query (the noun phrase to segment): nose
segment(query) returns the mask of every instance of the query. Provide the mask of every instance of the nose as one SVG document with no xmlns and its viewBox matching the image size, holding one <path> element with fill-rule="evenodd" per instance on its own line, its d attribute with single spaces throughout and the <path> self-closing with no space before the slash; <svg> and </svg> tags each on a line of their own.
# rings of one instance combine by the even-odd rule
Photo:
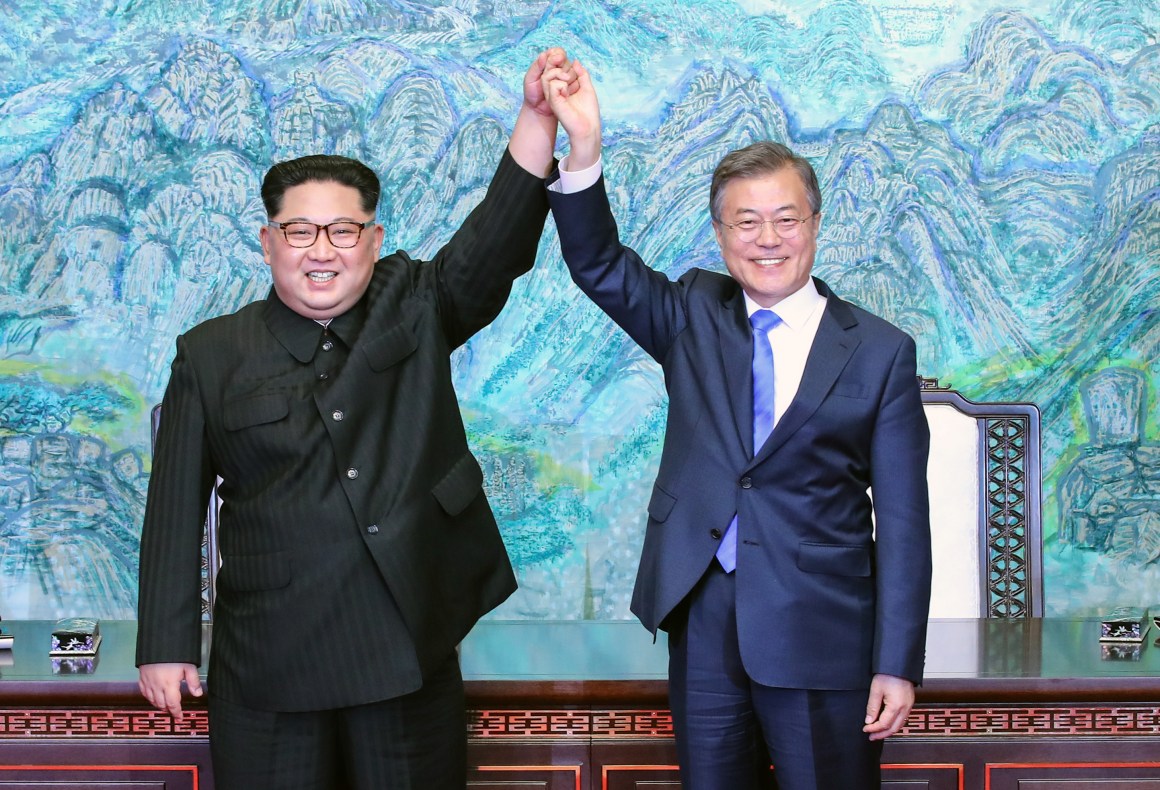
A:
<svg viewBox="0 0 1160 790">
<path fill-rule="evenodd" d="M 334 257 L 337 249 L 331 242 L 327 231 L 324 229 L 318 232 L 314 242 L 308 249 L 310 256 L 315 259 L 328 259 Z"/>
<path fill-rule="evenodd" d="M 767 220 L 762 223 L 757 236 L 756 242 L 763 246 L 776 246 L 781 240 L 781 236 L 777 233 L 774 220 Z"/>
</svg>

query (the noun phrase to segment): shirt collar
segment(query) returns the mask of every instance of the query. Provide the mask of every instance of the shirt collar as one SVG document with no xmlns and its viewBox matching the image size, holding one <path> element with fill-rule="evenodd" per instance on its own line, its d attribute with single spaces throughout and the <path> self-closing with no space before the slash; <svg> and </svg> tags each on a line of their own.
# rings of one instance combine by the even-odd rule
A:
<svg viewBox="0 0 1160 790">
<path fill-rule="evenodd" d="M 330 332 L 338 337 L 348 348 L 352 347 L 362 327 L 366 310 L 366 299 L 365 294 L 349 311 L 333 318 L 327 328 Z"/>
<path fill-rule="evenodd" d="M 748 294 L 744 294 L 747 316 L 752 316 L 758 309 L 770 309 L 790 328 L 795 330 L 799 329 L 806 324 L 815 311 L 825 304 L 826 298 L 820 294 L 811 276 L 801 288 L 781 300 L 771 308 L 763 308 L 750 298 Z"/>
<path fill-rule="evenodd" d="M 314 320 L 296 313 L 279 299 L 272 287 L 266 299 L 266 323 L 272 333 L 291 355 L 304 364 L 314 357 L 323 328 Z M 335 335 L 348 347 L 352 346 L 361 328 L 366 309 L 364 297 L 349 311 L 332 319 L 329 325 L 325 330 Z"/>
</svg>

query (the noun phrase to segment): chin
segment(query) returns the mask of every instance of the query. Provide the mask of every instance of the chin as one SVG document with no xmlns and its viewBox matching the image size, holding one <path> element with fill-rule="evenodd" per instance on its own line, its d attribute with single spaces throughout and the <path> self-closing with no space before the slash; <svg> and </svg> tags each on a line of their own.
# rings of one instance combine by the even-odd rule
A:
<svg viewBox="0 0 1160 790">
<path fill-rule="evenodd" d="M 339 312 L 334 308 L 330 308 L 320 307 L 306 303 L 300 302 L 298 307 L 295 311 L 304 316 L 313 320 L 323 320 L 334 317 Z"/>
</svg>

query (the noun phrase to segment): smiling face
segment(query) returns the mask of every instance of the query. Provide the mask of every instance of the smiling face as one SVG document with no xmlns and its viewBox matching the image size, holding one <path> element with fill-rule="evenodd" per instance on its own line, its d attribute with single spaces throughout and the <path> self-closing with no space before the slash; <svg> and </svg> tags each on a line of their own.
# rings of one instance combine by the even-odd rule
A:
<svg viewBox="0 0 1160 790">
<path fill-rule="evenodd" d="M 804 218 L 812 213 L 805 185 L 795 169 L 784 167 L 768 174 L 732 179 L 723 186 L 719 220 L 713 224 L 727 270 L 750 297 L 761 306 L 768 308 L 800 289 L 809 280 L 815 256 L 820 214 L 802 223 L 797 237 L 786 239 L 778 235 L 770 221 L 782 217 Z M 742 242 L 736 233 L 725 226 L 744 220 L 766 221 L 755 240 Z"/>
<path fill-rule="evenodd" d="M 302 248 L 291 247 L 281 230 L 271 225 L 262 226 L 260 236 L 265 262 L 271 269 L 275 292 L 286 305 L 299 314 L 312 319 L 329 319 L 343 314 L 356 304 L 368 287 L 383 239 L 384 231 L 381 225 L 375 224 L 364 229 L 356 246 L 346 249 L 334 248 L 325 232 L 319 232 L 313 246 Z M 282 197 L 280 210 L 270 218 L 271 223 L 302 221 L 323 225 L 341 221 L 368 222 L 374 217 L 363 208 L 359 190 L 333 181 L 308 181 L 286 189 Z"/>
</svg>

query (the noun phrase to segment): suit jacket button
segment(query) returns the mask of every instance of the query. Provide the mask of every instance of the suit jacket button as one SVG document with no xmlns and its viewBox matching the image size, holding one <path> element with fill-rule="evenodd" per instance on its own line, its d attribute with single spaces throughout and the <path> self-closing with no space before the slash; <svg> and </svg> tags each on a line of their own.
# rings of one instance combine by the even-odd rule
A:
<svg viewBox="0 0 1160 790">
<path fill-rule="evenodd" d="M 716 528 L 710 529 L 710 533 L 711 538 L 715 540 L 719 540 L 722 536 L 722 531 Z"/>
<path fill-rule="evenodd" d="M 334 410 L 332 413 L 332 419 L 337 422 L 343 420 L 345 416 L 343 411 L 339 410 Z"/>
<path fill-rule="evenodd" d="M 352 480 L 356 479 L 359 475 L 359 471 L 355 468 L 350 468 L 346 471 L 346 475 L 348 479 Z"/>
<path fill-rule="evenodd" d="M 333 349 L 333 341 L 327 340 L 322 343 L 322 350 L 327 352 Z"/>
<path fill-rule="evenodd" d="M 752 488 L 752 481 L 750 477 L 743 477 L 740 481 L 740 486 L 744 489 L 748 489 Z"/>
<path fill-rule="evenodd" d="M 379 531 L 379 527 L 375 524 L 371 524 L 373 525 L 368 526 L 366 530 L 368 534 L 377 534 Z"/>
</svg>

